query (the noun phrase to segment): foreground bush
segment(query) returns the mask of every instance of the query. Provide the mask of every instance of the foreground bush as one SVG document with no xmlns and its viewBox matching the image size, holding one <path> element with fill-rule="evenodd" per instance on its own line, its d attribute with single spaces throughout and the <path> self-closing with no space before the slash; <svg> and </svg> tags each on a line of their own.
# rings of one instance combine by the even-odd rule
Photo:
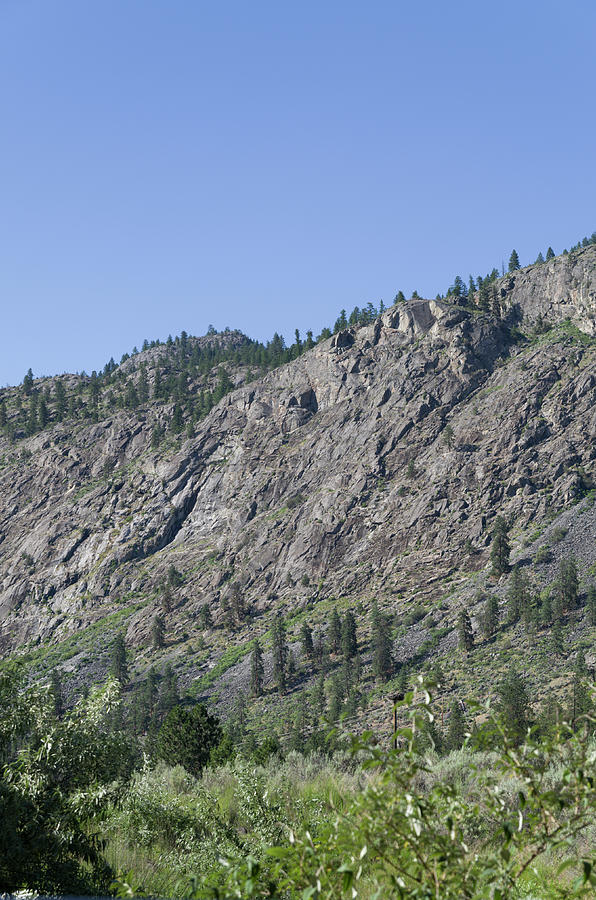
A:
<svg viewBox="0 0 596 900">
<path fill-rule="evenodd" d="M 521 878 L 535 869 L 546 855 L 559 861 L 560 897 L 593 896 L 596 882 L 592 856 L 578 857 L 579 838 L 587 833 L 596 812 L 596 754 L 593 743 L 563 725 L 552 738 L 539 740 L 531 734 L 520 744 L 494 721 L 501 747 L 490 754 L 490 768 L 473 763 L 464 788 L 460 776 L 439 780 L 433 777 L 432 756 L 420 749 L 419 732 L 427 730 L 430 716 L 430 697 L 420 690 L 410 726 L 397 732 L 402 745 L 398 750 L 387 750 L 375 745 L 370 734 L 352 740 L 352 752 L 362 757 L 364 767 L 375 774 L 317 834 L 305 829 L 290 831 L 287 840 L 269 848 L 263 855 L 229 857 L 218 871 L 196 880 L 187 895 L 196 898 L 321 898 L 398 898 L 454 900 L 465 898 L 491 898 L 495 900 L 517 897 Z M 479 762 L 486 762 L 488 754 L 479 754 Z"/>
</svg>

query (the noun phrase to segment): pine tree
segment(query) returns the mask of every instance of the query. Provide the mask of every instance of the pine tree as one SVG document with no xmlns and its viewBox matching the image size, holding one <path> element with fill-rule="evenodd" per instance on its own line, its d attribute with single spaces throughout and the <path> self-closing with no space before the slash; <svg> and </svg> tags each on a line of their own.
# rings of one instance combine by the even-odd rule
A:
<svg viewBox="0 0 596 900">
<path fill-rule="evenodd" d="M 560 568 L 559 577 L 562 603 L 564 607 L 570 609 L 575 609 L 577 602 L 579 583 L 576 560 L 572 557 L 560 560 Z"/>
<path fill-rule="evenodd" d="M 254 644 L 251 656 L 250 681 L 250 686 L 251 694 L 256 697 L 262 696 L 264 684 L 264 672 L 263 653 L 259 642 L 257 639 Z"/>
<path fill-rule="evenodd" d="M 445 742 L 447 749 L 451 751 L 460 749 L 464 742 L 466 733 L 466 725 L 463 711 L 460 702 L 453 700 L 451 704 L 450 711 L 449 725 Z"/>
<path fill-rule="evenodd" d="M 482 619 L 482 627 L 483 633 L 486 639 L 490 639 L 494 635 L 498 628 L 499 622 L 499 605 L 496 597 L 492 595 L 488 595 L 485 601 Z"/>
<path fill-rule="evenodd" d="M 53 700 L 54 710 L 56 717 L 60 718 L 64 712 L 64 705 L 62 683 L 60 672 L 57 668 L 53 668 L 51 674 L 51 679 L 50 688 Z"/>
<path fill-rule="evenodd" d="M 165 670 L 159 696 L 158 705 L 160 712 L 166 712 L 171 709 L 179 703 L 179 699 L 178 682 L 177 677 L 171 663 L 167 663 Z"/>
<path fill-rule="evenodd" d="M 341 646 L 341 620 L 335 606 L 332 611 L 327 636 L 327 641 L 330 651 L 335 654 L 339 653 Z"/>
<path fill-rule="evenodd" d="M 149 399 L 149 384 L 148 382 L 146 366 L 143 364 L 140 368 L 137 390 L 139 400 L 141 404 L 147 403 Z"/>
<path fill-rule="evenodd" d="M 207 630 L 213 628 L 213 622 L 209 605 L 205 603 L 201 606 L 199 610 L 198 617 L 199 625 L 202 630 Z"/>
<path fill-rule="evenodd" d="M 506 522 L 502 517 L 498 516 L 493 527 L 493 537 L 490 554 L 492 566 L 492 571 L 494 575 L 500 576 L 509 570 L 509 558 L 511 549 L 507 539 L 508 526 Z"/>
<path fill-rule="evenodd" d="M 310 705 L 317 717 L 323 716 L 326 707 L 325 686 L 324 677 L 322 673 L 316 680 L 310 691 Z"/>
<path fill-rule="evenodd" d="M 467 652 L 474 648 L 474 639 L 471 621 L 467 609 L 461 609 L 458 615 L 458 643 L 459 647 Z"/>
<path fill-rule="evenodd" d="M 499 685 L 497 689 L 499 700 L 499 710 L 504 726 L 516 742 L 521 742 L 527 731 L 529 724 L 529 716 L 530 710 L 529 701 L 525 684 L 522 678 L 516 670 L 512 669 Z"/>
<path fill-rule="evenodd" d="M 549 246 L 546 253 L 546 261 L 550 261 L 549 260 L 554 258 L 555 254 L 552 248 L 552 247 Z"/>
<path fill-rule="evenodd" d="M 520 263 L 518 255 L 515 249 L 514 249 L 511 254 L 509 261 L 509 273 L 520 269 Z"/>
<path fill-rule="evenodd" d="M 542 626 L 547 627 L 551 625 L 553 621 L 553 612 L 552 601 L 550 593 L 550 590 L 547 590 L 542 598 L 542 601 L 540 611 L 540 622 Z"/>
<path fill-rule="evenodd" d="M 165 641 L 165 623 L 162 615 L 159 614 L 154 617 L 152 625 L 151 634 L 152 645 L 153 649 L 159 649 L 163 648 Z"/>
<path fill-rule="evenodd" d="M 388 617 L 379 611 L 376 599 L 371 610 L 371 636 L 372 658 L 372 668 L 375 678 L 382 681 L 387 680 L 393 672 L 392 645 L 391 632 Z"/>
<path fill-rule="evenodd" d="M 399 671 L 397 682 L 397 689 L 398 693 L 404 694 L 408 691 L 409 683 L 409 671 L 408 667 L 407 662 L 403 661 L 400 666 Z"/>
<path fill-rule="evenodd" d="M 555 654 L 559 656 L 564 656 L 564 644 L 562 627 L 560 620 L 556 620 L 553 625 L 551 631 L 551 645 Z"/>
<path fill-rule="evenodd" d="M 528 602 L 529 586 L 526 575 L 520 570 L 519 566 L 515 566 L 510 577 L 508 591 L 507 622 L 510 624 L 517 622 L 523 613 Z"/>
<path fill-rule="evenodd" d="M 171 430 L 174 434 L 178 434 L 182 432 L 184 425 L 182 410 L 179 404 L 175 403 L 170 426 Z"/>
<path fill-rule="evenodd" d="M 284 693 L 287 686 L 287 677 L 288 647 L 286 639 L 285 627 L 281 616 L 278 612 L 273 620 L 272 632 L 273 668 L 273 676 L 280 693 Z"/>
<path fill-rule="evenodd" d="M 314 657 L 314 647 L 312 634 L 312 630 L 308 624 L 304 622 L 301 627 L 300 633 L 300 637 L 303 653 L 306 658 L 312 661 Z"/>
<path fill-rule="evenodd" d="M 587 592 L 587 605 L 588 619 L 591 625 L 596 625 L 596 588 L 594 585 L 590 585 Z"/>
<path fill-rule="evenodd" d="M 128 671 L 126 646 L 124 636 L 120 631 L 116 636 L 112 645 L 110 668 L 110 674 L 122 684 L 125 684 L 128 680 Z"/>
<path fill-rule="evenodd" d="M 350 609 L 345 614 L 341 626 L 341 648 L 344 659 L 349 660 L 353 658 L 358 653 L 358 648 L 355 617 Z"/>
<path fill-rule="evenodd" d="M 537 259 L 535 264 L 541 264 L 545 262 L 542 252 L 539 252 Z"/>
<path fill-rule="evenodd" d="M 454 434 L 453 429 L 451 425 L 447 424 L 443 430 L 441 437 L 443 442 L 448 449 L 452 449 Z"/>
<path fill-rule="evenodd" d="M 341 681 L 337 674 L 331 678 L 329 693 L 328 718 L 331 723 L 335 723 L 339 720 L 343 706 L 343 693 Z"/>
</svg>

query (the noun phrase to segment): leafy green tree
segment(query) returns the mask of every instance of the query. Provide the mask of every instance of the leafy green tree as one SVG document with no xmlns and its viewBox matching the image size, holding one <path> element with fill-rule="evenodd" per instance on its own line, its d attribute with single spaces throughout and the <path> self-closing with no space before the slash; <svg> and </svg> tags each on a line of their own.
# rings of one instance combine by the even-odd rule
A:
<svg viewBox="0 0 596 900">
<path fill-rule="evenodd" d="M 250 679 L 250 686 L 251 694 L 256 697 L 262 696 L 264 687 L 264 666 L 262 649 L 258 640 L 255 640 L 251 656 Z"/>
<path fill-rule="evenodd" d="M 203 769 L 208 763 L 212 749 L 219 744 L 223 736 L 223 731 L 217 718 L 209 714 L 205 707 L 199 704 L 189 709 L 178 705 L 169 711 L 158 733 L 155 749 L 156 756 L 172 766 L 181 765 L 192 775 L 199 777 Z"/>
<path fill-rule="evenodd" d="M 494 575 L 500 576 L 509 570 L 509 558 L 511 549 L 507 539 L 508 527 L 504 518 L 498 516 L 495 521 L 492 534 L 493 534 L 490 556 L 492 567 L 492 571 Z"/>
<path fill-rule="evenodd" d="M 0 676 L 0 757 L 3 761 L 0 780 L 0 891 L 13 893 L 21 889 L 43 894 L 95 894 L 108 891 L 113 875 L 103 856 L 102 823 L 111 794 L 110 785 L 130 773 L 132 760 L 125 736 L 110 728 L 114 712 L 120 702 L 118 685 L 111 682 L 78 703 L 74 709 L 59 719 L 54 714 L 54 697 L 43 688 L 34 687 L 24 688 L 18 669 L 4 668 Z M 16 740 L 21 743 L 18 755 L 7 753 Z"/>
<path fill-rule="evenodd" d="M 514 249 L 511 254 L 509 261 L 509 268 L 508 266 L 509 273 L 520 269 L 520 263 L 518 255 L 515 249 Z"/>
<path fill-rule="evenodd" d="M 459 647 L 467 652 L 474 648 L 474 640 L 473 631 L 470 617 L 466 609 L 461 609 L 458 615 L 458 624 L 457 628 L 458 632 L 458 643 Z"/>
</svg>

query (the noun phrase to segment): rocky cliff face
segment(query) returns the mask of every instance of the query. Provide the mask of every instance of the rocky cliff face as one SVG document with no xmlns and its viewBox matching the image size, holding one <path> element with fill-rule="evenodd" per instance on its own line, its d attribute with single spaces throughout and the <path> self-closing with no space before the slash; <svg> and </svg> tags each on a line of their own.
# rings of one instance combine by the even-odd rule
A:
<svg viewBox="0 0 596 900">
<path fill-rule="evenodd" d="M 418 300 L 394 306 L 369 326 L 342 331 L 285 366 L 226 395 L 200 424 L 194 436 L 152 450 L 151 437 L 157 414 L 150 403 L 133 413 L 119 410 L 95 424 L 53 425 L 33 437 L 2 447 L 0 478 L 0 618 L 3 653 L 26 644 L 56 644 L 103 623 L 107 635 L 114 622 L 126 626 L 128 641 L 140 650 L 148 645 L 151 622 L 159 607 L 158 588 L 172 565 L 182 576 L 169 617 L 170 655 L 184 664 L 189 681 L 214 663 L 223 646 L 198 655 L 193 651 L 197 610 L 207 603 L 216 622 L 223 620 L 227 602 L 236 592 L 253 612 L 250 621 L 238 623 L 237 641 L 264 630 L 270 611 L 312 608 L 332 596 L 349 596 L 354 602 L 376 596 L 398 609 L 413 599 L 437 602 L 446 595 L 445 579 L 461 564 L 481 571 L 486 562 L 492 521 L 497 513 L 509 517 L 521 544 L 522 537 L 581 499 L 593 486 L 596 426 L 596 246 L 581 251 L 516 273 L 498 282 L 505 318 L 438 301 Z M 152 368 L 155 354 L 149 349 L 134 359 Z M 72 665 L 95 665 L 83 652 Z M 595 553 L 585 544 L 585 566 Z"/>
</svg>

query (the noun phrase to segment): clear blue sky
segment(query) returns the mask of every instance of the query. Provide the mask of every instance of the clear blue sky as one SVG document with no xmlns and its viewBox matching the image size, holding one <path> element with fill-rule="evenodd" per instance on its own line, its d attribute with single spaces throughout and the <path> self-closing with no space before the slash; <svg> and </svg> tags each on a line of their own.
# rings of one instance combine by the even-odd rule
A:
<svg viewBox="0 0 596 900">
<path fill-rule="evenodd" d="M 596 81 L 596 5 L 593 0 L 405 3 L 399 0 L 268 2 L 235 0 L 0 0 L 0 293 L 3 316 L 0 384 L 19 382 L 30 365 L 36 375 L 95 368 L 148 339 L 230 325 L 260 339 L 332 323 L 340 309 L 391 300 L 398 290 L 432 296 L 445 290 L 456 275 L 484 274 L 517 249 L 523 265 L 551 244 L 557 253 L 596 229 L 596 118 L 593 92 Z"/>
</svg>

